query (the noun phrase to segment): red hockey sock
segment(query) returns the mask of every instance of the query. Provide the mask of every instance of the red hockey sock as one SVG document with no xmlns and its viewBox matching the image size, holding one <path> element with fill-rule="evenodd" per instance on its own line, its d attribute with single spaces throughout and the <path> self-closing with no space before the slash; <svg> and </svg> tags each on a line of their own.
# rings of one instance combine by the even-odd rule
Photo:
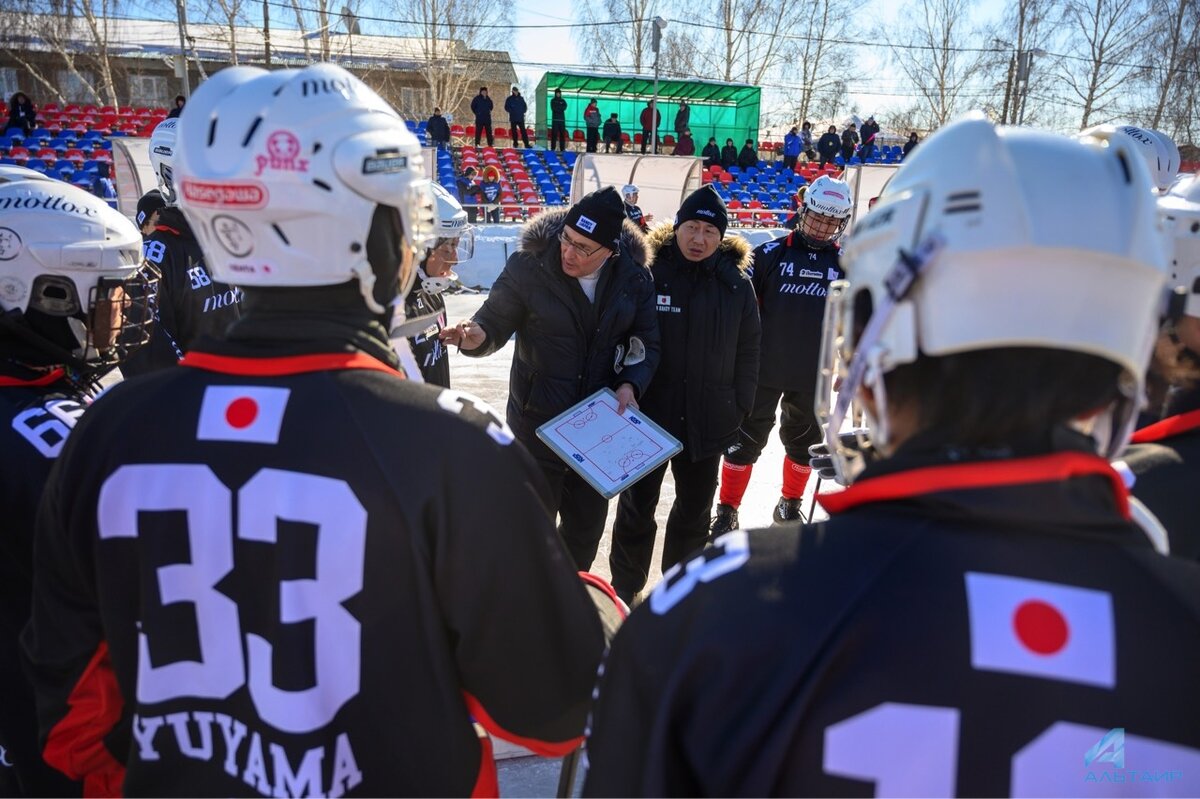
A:
<svg viewBox="0 0 1200 799">
<path fill-rule="evenodd" d="M 812 469 L 806 465 L 802 465 L 785 456 L 783 467 L 783 476 L 782 497 L 789 499 L 797 499 L 802 498 Z"/>
<path fill-rule="evenodd" d="M 723 460 L 721 471 L 719 497 L 719 502 L 735 508 L 739 507 L 746 490 L 753 468 L 753 464 L 734 464 Z"/>
</svg>

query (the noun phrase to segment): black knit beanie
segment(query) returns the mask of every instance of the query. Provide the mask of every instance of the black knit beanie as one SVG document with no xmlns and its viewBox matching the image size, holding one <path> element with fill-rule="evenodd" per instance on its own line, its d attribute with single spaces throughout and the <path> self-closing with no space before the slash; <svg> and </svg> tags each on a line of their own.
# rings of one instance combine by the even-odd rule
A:
<svg viewBox="0 0 1200 799">
<path fill-rule="evenodd" d="M 606 187 L 583 196 L 569 211 L 565 223 L 578 233 L 597 243 L 614 251 L 618 251 L 622 226 L 625 216 L 623 200 L 614 187 Z"/>
<path fill-rule="evenodd" d="M 683 223 L 689 221 L 700 221 L 709 223 L 718 228 L 723 237 L 728 224 L 728 217 L 726 207 L 723 201 L 711 185 L 705 185 L 688 196 L 680 207 L 676 215 L 674 226 L 676 230 Z"/>
</svg>

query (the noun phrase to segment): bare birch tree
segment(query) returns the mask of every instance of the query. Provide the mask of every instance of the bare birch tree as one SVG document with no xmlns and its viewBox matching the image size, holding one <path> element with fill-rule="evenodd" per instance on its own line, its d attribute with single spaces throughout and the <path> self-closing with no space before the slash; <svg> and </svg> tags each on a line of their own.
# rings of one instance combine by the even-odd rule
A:
<svg viewBox="0 0 1200 799">
<path fill-rule="evenodd" d="M 1200 83 L 1200 5 L 1194 0 L 1151 0 L 1147 35 L 1142 60 L 1150 65 L 1150 80 L 1153 91 L 1150 107 L 1144 117 L 1149 127 L 1159 129 L 1166 123 L 1171 127 L 1178 127 L 1178 119 L 1171 119 L 1173 107 L 1187 106 L 1185 94 L 1191 91 L 1194 95 L 1196 83 Z"/>
<path fill-rule="evenodd" d="M 92 102 L 99 105 L 118 105 L 114 63 L 109 46 L 110 21 L 117 11 L 118 0 L 58 0 L 49 7 L 38 0 L 4 0 L 5 19 L 0 32 L 0 51 L 27 70 L 34 80 L 59 102 L 67 102 L 74 98 L 64 97 L 57 71 L 49 72 L 30 53 L 41 50 L 50 51 L 55 66 L 59 65 L 77 81 Z"/>
<path fill-rule="evenodd" d="M 826 99 L 832 94 L 845 93 L 845 76 L 851 72 L 853 58 L 851 49 L 833 42 L 847 37 L 849 30 L 848 16 L 842 7 L 831 0 L 814 0 L 807 8 L 808 13 L 792 19 L 789 30 L 798 37 L 789 56 L 787 66 L 783 73 L 787 82 L 796 84 L 798 93 L 795 98 L 795 119 L 804 121 L 817 112 L 827 110 L 829 104 Z M 839 97 L 833 104 L 835 110 L 844 98 Z"/>
<path fill-rule="evenodd" d="M 603 0 L 598 3 L 590 2 L 582 3 L 579 21 L 592 27 L 580 28 L 577 39 L 584 57 L 596 65 L 615 72 L 630 72 L 643 74 L 653 69 L 652 33 L 654 17 L 660 13 L 660 0 Z"/>
<path fill-rule="evenodd" d="M 923 128 L 930 129 L 941 126 L 965 108 L 966 90 L 983 60 L 977 36 L 972 34 L 969 17 L 973 4 L 972 0 L 915 0 L 909 16 L 909 24 L 897 30 L 881 29 L 877 34 L 887 45 L 892 61 L 905 76 L 920 99 L 925 116 Z"/>
<path fill-rule="evenodd" d="M 1061 18 L 1061 26 L 1068 37 L 1065 52 L 1059 62 L 1058 71 L 1069 90 L 1072 101 L 1081 108 L 1080 127 L 1085 128 L 1095 124 L 1111 121 L 1129 111 L 1119 103 L 1135 94 L 1138 82 L 1144 82 L 1150 75 L 1150 67 L 1136 63 L 1141 60 L 1146 34 L 1145 15 L 1146 7 L 1143 0 L 1066 0 Z"/>
</svg>

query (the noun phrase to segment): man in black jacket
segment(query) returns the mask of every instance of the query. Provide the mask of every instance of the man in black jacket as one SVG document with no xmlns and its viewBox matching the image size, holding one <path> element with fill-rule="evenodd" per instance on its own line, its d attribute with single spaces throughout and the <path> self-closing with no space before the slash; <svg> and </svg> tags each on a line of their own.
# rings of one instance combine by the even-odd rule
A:
<svg viewBox="0 0 1200 799">
<path fill-rule="evenodd" d="M 704 159 L 704 166 L 710 168 L 715 165 L 721 165 L 721 151 L 715 137 L 711 137 L 702 152 L 702 156 Z"/>
<path fill-rule="evenodd" d="M 737 164 L 744 170 L 757 165 L 758 159 L 753 140 L 748 138 L 738 155 Z"/>
<path fill-rule="evenodd" d="M 439 149 L 448 149 L 451 138 L 450 128 L 446 119 L 442 114 L 439 108 L 435 108 L 427 123 L 426 133 L 431 144 Z"/>
<path fill-rule="evenodd" d="M 1137 406 L 1168 264 L 1160 242 L 1149 175 L 1129 144 L 1091 145 L 1022 128 L 994 129 L 981 115 L 941 128 L 892 179 L 876 207 L 857 225 L 845 248 L 850 287 L 830 298 L 840 316 L 824 365 L 842 375 L 840 403 L 859 402 L 871 421 L 871 452 L 857 452 L 837 438 L 843 403 L 830 416 L 838 472 L 854 484 L 821 500 L 832 519 L 818 526 L 732 532 L 668 574 L 620 630 L 601 673 L 588 746 L 587 796 L 1082 796 L 1135 792 L 1139 778 L 1161 783 L 1144 793 L 1200 794 L 1200 680 L 1200 565 L 1161 555 L 1131 519 L 1126 486 L 1102 456 L 1121 448 Z M 1068 180 L 1078 201 L 1064 212 L 1054 194 Z"/>
<path fill-rule="evenodd" d="M 494 105 L 493 100 L 489 97 L 487 87 L 481 87 L 478 94 L 473 98 L 470 107 L 474 115 L 475 133 L 475 146 L 479 146 L 482 134 L 486 129 L 487 142 L 490 147 L 494 144 L 491 115 Z"/>
<path fill-rule="evenodd" d="M 871 157 L 877 144 L 876 139 L 880 131 L 880 127 L 873 116 L 869 116 L 860 129 L 861 141 L 861 151 L 860 156 L 864 164 Z"/>
<path fill-rule="evenodd" d="M 663 572 L 705 543 L 722 450 L 736 439 L 738 427 L 752 406 L 759 369 L 760 320 L 748 271 L 751 259 L 750 245 L 740 236 L 723 237 L 728 223 L 725 205 L 710 185 L 693 192 L 679 209 L 674 223 L 652 229 L 649 239 L 655 253 L 653 271 L 659 327 L 662 335 L 662 359 L 654 382 L 640 401 L 642 411 L 683 443 L 683 450 L 669 461 L 675 484 L 675 498 L 667 523 L 662 559 Z M 621 493 L 614 527 L 610 564 L 614 588 L 623 600 L 630 604 L 648 579 L 657 528 L 655 516 L 667 463 Z"/>
<path fill-rule="evenodd" d="M 854 156 L 860 140 L 856 124 L 851 122 L 843 132 L 841 138 L 842 145 L 841 150 L 844 161 L 848 164 Z"/>
<path fill-rule="evenodd" d="M 565 152 L 567 137 L 565 114 L 568 102 L 562 97 L 561 89 L 555 89 L 554 95 L 550 102 L 552 122 L 550 133 L 549 149 L 554 151 L 556 143 L 560 151 Z"/>
<path fill-rule="evenodd" d="M 725 169 L 737 165 L 738 159 L 738 151 L 731 137 L 727 138 L 726 142 L 721 151 L 721 164 Z"/>
<path fill-rule="evenodd" d="M 836 126 L 830 125 L 826 133 L 822 135 L 818 141 L 817 148 L 819 159 L 819 168 L 822 169 L 828 164 L 834 162 L 841 148 L 841 139 L 837 132 Z"/>
<path fill-rule="evenodd" d="M 158 292 L 153 304 L 154 324 L 149 343 L 133 352 L 120 366 L 124 377 L 134 377 L 175 365 L 202 336 L 220 337 L 240 315 L 241 289 L 212 279 L 206 267 L 204 254 L 190 224 L 178 207 L 173 175 L 174 146 L 179 119 L 168 119 L 156 127 L 150 141 L 150 157 L 159 181 L 159 191 L 167 204 L 158 213 L 157 223 L 145 240 L 143 250 L 147 265 L 158 273 Z M 226 248 L 243 256 L 250 255 L 255 242 L 235 215 L 223 215 L 214 221 L 215 233 Z"/>
<path fill-rule="evenodd" d="M 514 148 L 517 146 L 518 134 L 523 142 L 525 148 L 529 148 L 530 144 L 525 124 L 525 115 L 527 111 L 527 103 L 521 95 L 518 87 L 514 86 L 510 96 L 506 98 L 504 108 L 509 117 L 511 134 Z"/>
<path fill-rule="evenodd" d="M 580 571 L 590 568 L 604 527 L 608 502 L 537 438 L 535 429 L 605 386 L 615 389 L 622 410 L 644 394 L 659 364 L 659 328 L 655 310 L 654 284 L 647 265 L 651 260 L 642 234 L 625 217 L 622 199 L 613 188 L 606 188 L 586 196 L 568 210 L 543 213 L 524 229 L 520 249 L 511 256 L 476 316 L 443 333 L 444 340 L 459 346 L 462 353 L 476 358 L 498 351 L 516 333 L 516 349 L 511 368 L 507 419 L 516 437 L 530 449 L 554 491 L 553 509 L 560 515 L 559 530 Z"/>
</svg>

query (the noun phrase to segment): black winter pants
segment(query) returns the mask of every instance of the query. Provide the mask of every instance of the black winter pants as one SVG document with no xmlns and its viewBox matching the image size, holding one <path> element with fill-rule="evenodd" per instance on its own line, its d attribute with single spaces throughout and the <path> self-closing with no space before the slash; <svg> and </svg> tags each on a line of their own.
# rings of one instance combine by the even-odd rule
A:
<svg viewBox="0 0 1200 799">
<path fill-rule="evenodd" d="M 559 121 L 554 121 L 551 127 L 549 149 L 554 151 L 556 142 L 560 151 L 565 152 L 567 137 L 565 122 Z"/>
<path fill-rule="evenodd" d="M 596 153 L 598 149 L 599 137 L 599 128 L 587 127 L 586 132 L 586 151 L 590 153 Z"/>
<path fill-rule="evenodd" d="M 655 517 L 662 484 L 668 464 L 664 464 L 621 493 L 619 498 L 610 557 L 612 584 L 619 593 L 627 598 L 643 589 L 648 579 L 657 529 Z M 675 498 L 668 516 L 661 566 L 663 572 L 706 544 L 714 496 L 717 487 L 720 458 L 719 454 L 693 462 L 686 449 L 669 461 L 675 484 Z"/>
<path fill-rule="evenodd" d="M 519 137 L 523 142 L 525 148 L 529 148 L 530 144 L 525 124 L 523 119 L 519 120 L 514 120 L 510 119 L 510 132 L 513 143 L 513 148 L 516 148 Z"/>
<path fill-rule="evenodd" d="M 486 137 L 489 146 L 493 146 L 494 142 L 492 124 L 490 121 L 480 123 L 477 119 L 475 129 L 475 145 L 478 146 L 480 144 L 481 136 L 486 130 Z"/>
<path fill-rule="evenodd" d="M 725 451 L 725 461 L 740 465 L 755 464 L 767 443 L 768 437 L 776 421 L 776 407 L 782 405 L 782 419 L 780 427 L 780 437 L 788 458 L 800 465 L 807 465 L 809 461 L 808 447 L 821 442 L 822 432 L 814 413 L 814 390 L 802 391 L 786 390 L 760 385 L 756 391 L 753 407 L 739 428 L 737 441 Z"/>
<path fill-rule="evenodd" d="M 597 492 L 579 475 L 560 461 L 556 465 L 540 460 L 539 465 L 551 488 L 554 507 L 558 514 L 557 529 L 579 571 L 588 571 L 594 561 L 599 542 L 603 534 L 608 510 L 609 501 Z"/>
</svg>

